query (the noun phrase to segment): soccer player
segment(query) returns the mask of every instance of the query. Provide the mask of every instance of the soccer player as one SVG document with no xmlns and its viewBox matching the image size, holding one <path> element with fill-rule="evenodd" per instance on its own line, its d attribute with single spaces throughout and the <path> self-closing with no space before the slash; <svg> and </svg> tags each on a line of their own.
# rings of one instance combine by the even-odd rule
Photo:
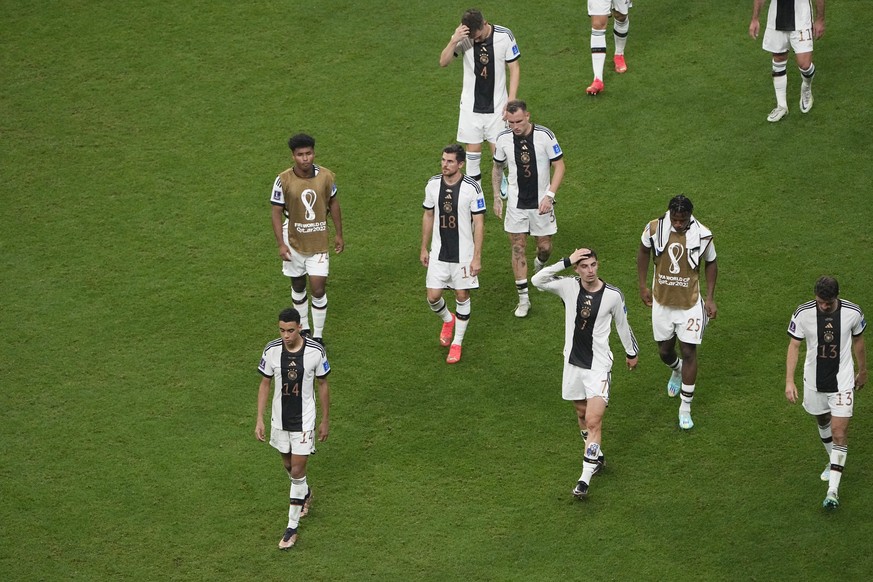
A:
<svg viewBox="0 0 873 582">
<path fill-rule="evenodd" d="M 830 509 L 840 506 L 838 490 L 847 455 L 847 429 L 853 413 L 854 391 L 862 389 L 867 379 L 865 344 L 862 334 L 866 326 L 864 315 L 856 304 L 839 298 L 839 284 L 833 277 L 820 277 L 814 285 L 815 300 L 801 304 L 794 313 L 788 327 L 789 342 L 786 359 L 786 398 L 792 403 L 797 402 L 798 392 L 795 382 L 795 371 L 799 356 L 801 342 L 806 340 L 806 354 L 804 372 L 803 408 L 816 418 L 820 437 L 829 457 L 829 462 L 820 478 L 829 483 L 823 507 Z M 858 373 L 853 372 L 852 350 L 858 365 Z"/>
<path fill-rule="evenodd" d="M 585 91 L 590 95 L 596 95 L 604 90 L 603 73 L 606 55 L 606 33 L 610 11 L 614 19 L 613 29 L 615 46 L 614 63 L 615 71 L 620 74 L 625 73 L 627 69 L 624 54 L 629 27 L 628 11 L 633 4 L 632 0 L 588 0 L 588 13 L 591 18 L 591 28 L 590 44 L 594 79 L 592 83 Z"/>
<path fill-rule="evenodd" d="M 563 399 L 573 401 L 583 438 L 587 435 L 584 451 L 582 473 L 572 493 L 579 499 L 587 495 L 592 477 L 603 466 L 602 443 L 602 419 L 609 401 L 613 356 L 609 346 L 609 333 L 613 322 L 625 350 L 628 369 L 632 370 L 637 367 L 639 348 L 627 318 L 627 311 L 622 291 L 598 278 L 599 265 L 596 252 L 588 248 L 580 248 L 564 259 L 541 270 L 533 276 L 532 281 L 537 288 L 559 295 L 565 307 L 565 334 L 562 391 Z M 557 273 L 572 266 L 577 277 L 558 277 Z"/>
<path fill-rule="evenodd" d="M 468 9 L 462 16 L 461 21 L 440 56 L 440 67 L 447 67 L 458 55 L 463 57 L 463 80 L 457 136 L 458 141 L 466 145 L 466 174 L 481 183 L 481 161 L 482 143 L 486 140 L 491 143 L 492 153 L 497 134 L 505 128 L 504 109 L 508 100 L 514 100 L 517 94 L 520 70 L 519 65 L 520 51 L 512 33 L 508 28 L 488 23 L 478 9 Z M 507 68 L 510 76 L 507 87 Z"/>
<path fill-rule="evenodd" d="M 680 394 L 679 425 L 682 430 L 692 429 L 691 404 L 694 394 L 698 367 L 696 348 L 701 342 L 708 320 L 716 318 L 717 310 L 714 295 L 718 270 L 712 232 L 693 217 L 693 203 L 683 195 L 677 195 L 670 200 L 666 214 L 647 223 L 643 231 L 637 257 L 638 282 L 641 298 L 644 304 L 652 308 L 653 335 L 658 344 L 661 360 L 673 370 L 666 389 L 670 398 Z M 699 279 L 701 266 L 704 267 L 706 282 L 705 300 L 700 291 Z M 654 265 L 652 290 L 647 285 L 648 264 L 651 255 Z M 676 338 L 680 344 L 681 358 L 676 353 Z"/>
<path fill-rule="evenodd" d="M 327 214 L 331 217 L 335 230 L 334 251 L 339 254 L 344 248 L 341 211 L 334 175 L 329 169 L 315 165 L 315 139 L 303 133 L 290 137 L 288 144 L 292 154 L 293 166 L 280 174 L 275 181 L 271 196 L 273 230 L 283 264 L 283 274 L 290 277 L 292 302 L 300 314 L 303 335 L 310 335 L 308 311 L 307 276 L 312 297 L 312 337 L 322 343 L 327 310 L 326 284 L 329 271 L 329 236 L 327 224 Z"/>
<path fill-rule="evenodd" d="M 777 104 L 767 117 L 768 122 L 777 122 L 788 114 L 786 93 L 787 89 L 787 64 L 789 47 L 794 51 L 802 79 L 799 105 L 801 113 L 808 113 L 814 104 L 811 86 L 815 73 L 815 66 L 812 60 L 813 48 L 813 41 L 821 38 L 825 31 L 825 0 L 815 0 L 815 13 L 813 18 L 811 0 L 771 0 L 763 40 L 763 49 L 772 53 L 772 75 Z M 753 0 L 753 12 L 749 28 L 749 35 L 756 40 L 760 30 L 759 14 L 765 0 Z"/>
<path fill-rule="evenodd" d="M 288 525 L 278 544 L 279 549 L 286 550 L 294 546 L 298 539 L 299 519 L 308 514 L 312 499 L 312 491 L 307 484 L 306 471 L 307 459 L 312 450 L 316 415 L 314 384 L 318 383 L 318 398 L 321 409 L 321 419 L 318 429 L 318 440 L 322 442 L 327 439 L 329 431 L 329 388 L 327 377 L 331 370 L 324 347 L 312 339 L 301 336 L 300 314 L 295 308 L 287 308 L 279 314 L 278 323 L 280 338 L 269 342 L 265 348 L 257 370 L 263 375 L 259 386 L 255 435 L 258 440 L 265 441 L 264 413 L 268 400 L 271 381 L 274 386 L 272 401 L 270 445 L 278 450 L 291 480 Z"/>
<path fill-rule="evenodd" d="M 534 266 L 534 273 L 540 270 L 550 258 L 552 247 L 552 236 L 558 231 L 554 210 L 555 197 L 563 179 L 565 168 L 562 151 L 555 136 L 548 128 L 530 123 L 530 114 L 524 101 L 514 100 L 507 103 L 507 120 L 509 128 L 498 135 L 493 161 L 492 182 L 494 197 L 494 212 L 498 218 L 503 218 L 503 205 L 498 185 L 505 166 L 509 168 L 508 187 L 508 197 L 505 210 L 504 229 L 508 234 L 511 248 L 511 260 L 519 302 L 514 313 L 516 317 L 526 317 L 530 308 L 530 301 L 528 291 L 528 270 L 526 256 L 527 234 L 535 236 L 537 251 Z"/>
<path fill-rule="evenodd" d="M 472 178 L 461 173 L 465 156 L 464 150 L 458 143 L 443 148 L 440 173 L 428 179 L 425 190 L 420 261 L 427 269 L 426 282 L 428 303 L 431 309 L 443 322 L 439 340 L 443 347 L 451 346 L 446 361 L 451 365 L 461 360 L 462 344 L 471 313 L 470 289 L 478 288 L 478 275 L 481 270 L 481 254 L 484 237 L 485 200 L 479 184 Z M 443 297 L 443 289 L 454 289 L 457 313 L 450 312 Z"/>
</svg>

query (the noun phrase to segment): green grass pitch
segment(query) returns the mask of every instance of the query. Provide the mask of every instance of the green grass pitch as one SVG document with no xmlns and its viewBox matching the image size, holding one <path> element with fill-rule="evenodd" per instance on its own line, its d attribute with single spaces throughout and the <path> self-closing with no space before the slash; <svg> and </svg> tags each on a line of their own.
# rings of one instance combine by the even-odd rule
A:
<svg viewBox="0 0 873 582">
<path fill-rule="evenodd" d="M 599 250 L 602 277 L 623 289 L 642 354 L 637 372 L 617 366 L 603 437 L 609 465 L 583 503 L 570 498 L 582 453 L 572 407 L 560 399 L 562 307 L 556 297 L 533 292 L 530 317 L 517 321 L 508 242 L 498 219 L 488 214 L 482 272 L 461 363 L 450 368 L 436 340 L 440 325 L 427 307 L 418 255 L 424 183 L 439 170 L 440 148 L 454 140 L 462 65 L 441 69 L 437 60 L 467 2 L 316 2 L 4 1 L 0 29 L 0 570 L 5 580 L 279 580 L 814 580 L 869 580 L 873 465 L 870 395 L 858 393 L 838 512 L 820 510 L 826 487 L 817 478 L 826 461 L 812 418 L 783 398 L 787 321 L 821 273 L 839 278 L 843 296 L 873 312 L 870 130 L 873 81 L 865 35 L 873 19 L 860 0 L 828 3 L 826 36 L 816 43 L 815 108 L 806 116 L 798 112 L 799 72 L 789 63 L 789 117 L 775 125 L 764 121 L 774 102 L 768 53 L 746 35 L 752 2 L 639 0 L 631 13 L 626 76 L 607 71 L 605 93 L 590 99 L 589 23 L 583 1 L 481 2 L 486 18 L 513 29 L 522 52 L 520 96 L 528 101 L 534 121 L 554 130 L 564 150 L 568 174 L 560 191 L 554 259 L 584 244 Z M 332 259 L 326 337 L 333 370 L 331 436 L 308 465 L 316 501 L 292 553 L 276 551 L 287 513 L 288 482 L 276 453 L 253 438 L 259 351 L 276 336 L 275 315 L 291 301 L 270 230 L 268 197 L 274 176 L 290 164 L 285 140 L 299 130 L 316 136 L 318 162 L 336 172 L 345 220 L 346 252 Z M 645 309 L 636 290 L 635 255 L 641 230 L 680 191 L 694 200 L 697 216 L 714 231 L 719 255 L 718 313 L 701 348 L 694 431 L 680 434 Z"/>
</svg>

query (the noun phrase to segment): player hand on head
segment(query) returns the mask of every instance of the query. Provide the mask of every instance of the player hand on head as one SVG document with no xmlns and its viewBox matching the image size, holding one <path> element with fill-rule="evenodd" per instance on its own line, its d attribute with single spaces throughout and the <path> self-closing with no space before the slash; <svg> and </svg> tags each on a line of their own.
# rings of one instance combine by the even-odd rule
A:
<svg viewBox="0 0 873 582">
<path fill-rule="evenodd" d="M 580 261 L 584 259 L 589 257 L 591 252 L 590 249 L 583 247 L 584 248 L 577 249 L 571 254 L 569 258 L 572 265 L 574 265 Z"/>
<path fill-rule="evenodd" d="M 452 37 L 452 41 L 456 43 L 464 39 L 469 37 L 469 29 L 465 24 L 460 24 L 456 29 Z"/>
</svg>

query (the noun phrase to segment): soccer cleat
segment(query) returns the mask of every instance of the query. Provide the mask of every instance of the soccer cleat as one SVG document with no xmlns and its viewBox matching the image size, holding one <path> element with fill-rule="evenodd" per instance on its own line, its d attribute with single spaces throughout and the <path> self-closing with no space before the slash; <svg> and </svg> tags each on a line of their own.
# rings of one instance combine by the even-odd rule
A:
<svg viewBox="0 0 873 582">
<path fill-rule="evenodd" d="M 444 347 L 448 347 L 451 343 L 453 337 L 456 318 L 455 314 L 451 314 L 451 321 L 443 323 L 441 330 L 439 339 L 440 345 Z"/>
<path fill-rule="evenodd" d="M 669 397 L 674 397 L 678 395 L 680 391 L 681 387 L 681 368 L 680 371 L 673 371 L 667 385 L 667 393 Z"/>
<path fill-rule="evenodd" d="M 836 509 L 839 505 L 839 500 L 838 495 L 836 491 L 828 491 L 827 495 L 822 504 L 822 507 L 826 509 Z"/>
<path fill-rule="evenodd" d="M 527 316 L 531 305 L 529 301 L 520 301 L 516 308 L 514 312 L 515 317 L 523 318 Z"/>
<path fill-rule="evenodd" d="M 311 337 L 311 330 L 309 329 L 304 329 L 300 332 L 300 336 L 305 338 L 306 337 Z"/>
<path fill-rule="evenodd" d="M 681 412 L 679 414 L 679 428 L 685 430 L 689 430 L 693 428 L 694 424 L 691 417 L 690 412 L 685 413 Z"/>
<path fill-rule="evenodd" d="M 800 109 L 801 113 L 807 113 L 811 110 L 814 101 L 813 96 L 811 90 L 811 84 L 806 83 L 802 83 L 801 88 L 800 105 Z"/>
<path fill-rule="evenodd" d="M 505 173 L 502 177 L 500 188 L 500 198 L 504 200 L 508 199 L 508 179 Z"/>
<path fill-rule="evenodd" d="M 596 95 L 604 90 L 604 85 L 602 79 L 595 78 L 591 85 L 586 89 L 586 93 L 590 95 Z"/>
<path fill-rule="evenodd" d="M 589 487 L 589 485 L 580 480 L 576 485 L 572 491 L 572 495 L 578 499 L 581 499 L 587 496 Z"/>
<path fill-rule="evenodd" d="M 821 480 L 826 482 L 829 481 L 830 475 L 830 463 L 828 463 L 825 468 L 823 472 L 821 473 L 820 478 Z"/>
<path fill-rule="evenodd" d="M 776 106 L 767 117 L 767 121 L 772 123 L 780 120 L 788 114 L 788 110 L 786 107 L 782 107 Z"/>
<path fill-rule="evenodd" d="M 602 455 L 600 455 L 596 464 L 592 475 L 596 475 L 600 473 L 605 467 L 605 457 Z"/>
<path fill-rule="evenodd" d="M 456 363 L 461 360 L 462 350 L 462 346 L 459 344 L 452 344 L 449 351 L 446 361 L 448 364 L 452 364 Z"/>
<path fill-rule="evenodd" d="M 298 539 L 297 529 L 288 527 L 285 531 L 277 547 L 281 550 L 287 550 L 293 547 L 296 543 Z"/>
<path fill-rule="evenodd" d="M 311 338 L 316 342 L 322 346 L 325 346 L 324 341 L 322 337 L 315 337 Z"/>
<path fill-rule="evenodd" d="M 309 513 L 311 508 L 312 498 L 312 489 L 310 488 L 307 493 L 304 499 L 304 503 L 301 509 L 300 514 L 300 518 L 306 517 Z"/>
<path fill-rule="evenodd" d="M 627 66 L 625 60 L 624 55 L 615 55 L 614 58 L 615 72 L 621 74 L 627 72 Z"/>
</svg>

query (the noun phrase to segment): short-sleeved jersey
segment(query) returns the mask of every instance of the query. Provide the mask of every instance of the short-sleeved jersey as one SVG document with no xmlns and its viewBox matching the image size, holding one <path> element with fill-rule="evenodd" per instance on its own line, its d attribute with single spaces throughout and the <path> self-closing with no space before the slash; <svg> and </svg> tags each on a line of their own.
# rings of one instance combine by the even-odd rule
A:
<svg viewBox="0 0 873 582">
<path fill-rule="evenodd" d="M 517 136 L 510 130 L 503 131 L 497 137 L 493 159 L 497 163 L 506 163 L 508 167 L 508 206 L 520 209 L 537 209 L 551 182 L 550 164 L 562 159 L 563 153 L 554 134 L 546 127 L 534 124 L 530 133 L 523 136 Z"/>
<path fill-rule="evenodd" d="M 860 308 L 852 302 L 840 299 L 836 310 L 832 313 L 824 313 L 817 308 L 816 301 L 810 301 L 800 305 L 793 314 L 788 327 L 788 335 L 795 339 L 806 342 L 806 355 L 804 367 L 804 386 L 822 392 L 831 393 L 848 390 L 854 387 L 854 372 L 852 354 L 852 337 L 860 335 L 866 327 L 865 318 Z"/>
<path fill-rule="evenodd" d="M 290 352 L 285 348 L 281 339 L 273 340 L 265 346 L 258 370 L 264 377 L 273 378 L 274 390 L 271 413 L 271 427 L 293 432 L 313 430 L 316 417 L 314 383 L 316 378 L 325 378 L 331 371 L 324 346 L 308 338 L 304 338 L 304 345 L 296 352 Z"/>
<path fill-rule="evenodd" d="M 653 240 L 660 222 L 665 227 L 670 224 L 669 238 L 662 252 L 654 252 L 653 262 L 655 266 L 652 289 L 654 298 L 657 303 L 664 306 L 685 309 L 693 307 L 699 301 L 699 275 L 700 263 L 708 263 L 716 260 L 716 252 L 711 236 L 699 239 L 700 247 L 693 250 L 697 255 L 697 261 L 694 267 L 689 260 L 687 244 L 687 233 L 677 233 L 667 220 L 656 219 L 646 224 L 640 241 L 647 248 L 653 248 Z"/>
<path fill-rule="evenodd" d="M 485 213 L 486 209 L 484 196 L 478 182 L 465 174 L 456 184 L 447 185 L 440 174 L 429 179 L 426 185 L 423 206 L 426 210 L 434 210 L 434 225 L 431 242 L 431 255 L 437 257 L 441 261 L 451 263 L 468 263 L 473 259 L 474 253 L 473 228 L 473 215 Z"/>
<path fill-rule="evenodd" d="M 285 212 L 289 219 L 288 237 L 290 246 L 296 251 L 302 254 L 312 254 L 328 252 L 329 246 L 329 237 L 327 218 L 330 201 L 337 193 L 334 175 L 329 169 L 314 165 L 314 176 L 310 178 L 300 178 L 290 169 L 283 172 L 275 180 L 271 196 L 271 204 L 284 207 Z"/>
<path fill-rule="evenodd" d="M 463 56 L 464 72 L 460 108 L 477 113 L 492 113 L 501 111 L 508 99 L 506 83 L 506 65 L 520 58 L 520 51 L 512 33 L 509 29 L 496 25 L 492 25 L 492 34 L 482 42 L 474 42 L 468 37 L 459 42 L 455 48 L 454 55 Z"/>
<path fill-rule="evenodd" d="M 768 12 L 767 27 L 773 29 L 781 31 L 796 31 L 807 30 L 811 32 L 812 28 L 812 9 L 810 0 L 771 0 Z"/>
<path fill-rule="evenodd" d="M 640 350 L 627 318 L 627 310 L 622 292 L 616 287 L 604 282 L 600 290 L 591 293 L 582 288 L 579 277 L 560 277 L 556 274 L 569 266 L 569 260 L 545 267 L 533 276 L 532 282 L 538 289 L 556 294 L 562 299 L 565 307 L 565 341 L 563 355 L 569 363 L 581 368 L 597 371 L 611 371 L 613 356 L 609 346 L 610 329 L 613 321 L 627 355 L 634 358 Z"/>
</svg>

